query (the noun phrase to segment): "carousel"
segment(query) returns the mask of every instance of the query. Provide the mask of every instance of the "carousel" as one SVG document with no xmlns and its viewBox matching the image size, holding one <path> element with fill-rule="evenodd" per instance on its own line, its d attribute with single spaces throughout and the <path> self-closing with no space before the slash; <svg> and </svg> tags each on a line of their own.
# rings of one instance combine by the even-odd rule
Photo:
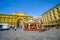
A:
<svg viewBox="0 0 60 40">
<path fill-rule="evenodd" d="M 25 22 L 24 25 L 24 30 L 27 31 L 37 31 L 41 29 L 41 24 L 38 22 Z"/>
</svg>

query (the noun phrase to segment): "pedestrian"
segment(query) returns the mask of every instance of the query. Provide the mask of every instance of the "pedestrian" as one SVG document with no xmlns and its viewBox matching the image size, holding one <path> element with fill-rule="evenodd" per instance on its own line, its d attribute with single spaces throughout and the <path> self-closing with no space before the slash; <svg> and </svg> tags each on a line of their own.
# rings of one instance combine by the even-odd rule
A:
<svg viewBox="0 0 60 40">
<path fill-rule="evenodd" d="M 16 31 L 17 28 L 15 26 L 14 30 Z"/>
</svg>

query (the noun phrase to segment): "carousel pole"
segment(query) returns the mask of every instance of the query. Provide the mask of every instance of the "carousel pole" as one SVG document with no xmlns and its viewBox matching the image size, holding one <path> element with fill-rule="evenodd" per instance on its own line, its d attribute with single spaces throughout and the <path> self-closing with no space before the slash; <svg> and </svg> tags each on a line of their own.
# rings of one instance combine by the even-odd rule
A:
<svg viewBox="0 0 60 40">
<path fill-rule="evenodd" d="M 35 25 L 37 25 L 37 29 L 39 29 L 38 24 Z"/>
<path fill-rule="evenodd" d="M 30 22 L 28 28 L 29 26 L 29 31 L 30 29 Z"/>
</svg>

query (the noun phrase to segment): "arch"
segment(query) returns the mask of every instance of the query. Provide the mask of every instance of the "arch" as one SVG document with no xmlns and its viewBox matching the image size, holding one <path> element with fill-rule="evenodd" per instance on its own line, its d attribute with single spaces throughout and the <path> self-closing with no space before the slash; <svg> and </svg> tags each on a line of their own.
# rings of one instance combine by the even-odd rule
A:
<svg viewBox="0 0 60 40">
<path fill-rule="evenodd" d="M 18 19 L 17 22 L 17 26 L 20 27 L 23 23 L 24 22 L 23 19 Z"/>
</svg>

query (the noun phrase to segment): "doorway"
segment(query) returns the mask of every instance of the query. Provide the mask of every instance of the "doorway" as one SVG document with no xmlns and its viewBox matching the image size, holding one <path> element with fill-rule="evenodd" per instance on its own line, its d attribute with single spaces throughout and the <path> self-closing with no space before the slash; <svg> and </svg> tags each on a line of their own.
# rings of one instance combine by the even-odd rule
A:
<svg viewBox="0 0 60 40">
<path fill-rule="evenodd" d="M 23 20 L 19 19 L 18 22 L 17 26 L 20 27 L 23 25 Z"/>
</svg>

